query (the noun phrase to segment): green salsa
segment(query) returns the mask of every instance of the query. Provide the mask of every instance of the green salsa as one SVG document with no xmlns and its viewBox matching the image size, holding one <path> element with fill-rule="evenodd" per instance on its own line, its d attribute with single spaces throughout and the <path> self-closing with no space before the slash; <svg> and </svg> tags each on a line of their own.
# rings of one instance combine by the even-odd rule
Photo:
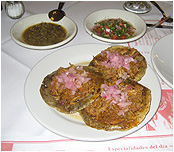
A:
<svg viewBox="0 0 174 152">
<path fill-rule="evenodd" d="M 39 46 L 43 46 L 52 45 L 58 43 L 62 41 L 66 38 L 67 31 L 66 30 L 63 26 L 56 24 L 43 22 L 29 27 L 23 32 L 22 37 L 24 42 L 30 45 Z"/>
</svg>

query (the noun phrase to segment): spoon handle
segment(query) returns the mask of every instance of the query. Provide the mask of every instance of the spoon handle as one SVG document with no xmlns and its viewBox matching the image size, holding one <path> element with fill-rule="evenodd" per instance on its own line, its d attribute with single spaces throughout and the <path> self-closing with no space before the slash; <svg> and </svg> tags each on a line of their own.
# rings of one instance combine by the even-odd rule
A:
<svg viewBox="0 0 174 152">
<path fill-rule="evenodd" d="M 153 5 L 157 7 L 163 15 L 165 18 L 166 16 L 166 15 L 161 7 L 154 1 L 150 1 Z"/>
<path fill-rule="evenodd" d="M 147 29 L 147 33 L 148 32 L 152 30 L 156 27 L 159 26 L 164 23 L 167 19 L 172 18 L 169 16 L 165 18 L 152 25 L 151 27 Z"/>
<path fill-rule="evenodd" d="M 58 8 L 58 10 L 61 10 L 63 7 L 65 3 L 66 2 L 60 2 Z"/>
</svg>

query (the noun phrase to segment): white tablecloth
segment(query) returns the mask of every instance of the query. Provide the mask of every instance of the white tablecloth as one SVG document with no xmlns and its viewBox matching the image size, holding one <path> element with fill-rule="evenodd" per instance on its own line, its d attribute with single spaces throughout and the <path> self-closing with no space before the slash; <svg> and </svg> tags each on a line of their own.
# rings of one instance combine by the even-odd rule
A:
<svg viewBox="0 0 174 152">
<path fill-rule="evenodd" d="M 84 142 L 70 139 L 55 134 L 46 129 L 33 118 L 26 105 L 24 98 L 24 85 L 28 74 L 37 62 L 47 55 L 62 48 L 74 45 L 89 43 L 91 43 L 114 45 L 108 43 L 102 42 L 95 39 L 85 32 L 83 25 L 84 18 L 90 13 L 97 10 L 110 8 L 123 10 L 123 2 L 113 1 L 106 2 L 92 1 L 85 2 L 81 1 L 77 2 L 72 1 L 68 1 L 63 8 L 67 16 L 73 20 L 78 25 L 78 32 L 75 38 L 67 44 L 63 46 L 45 51 L 40 51 L 24 48 L 16 44 L 10 37 L 10 30 L 13 24 L 20 20 L 13 20 L 6 16 L 4 9 L 4 2 L 2 2 L 3 8 L 1 12 L 1 73 L 2 84 L 1 91 L 2 99 L 1 106 L 2 113 L 1 135 L 2 145 L 1 150 L 45 150 L 68 151 L 111 151 L 146 150 L 163 150 L 168 151 L 173 149 L 173 125 L 172 121 L 173 117 L 173 90 L 160 79 L 162 90 L 161 104 L 156 114 L 149 123 L 138 131 L 126 137 L 104 142 Z M 125 45 L 136 48 L 144 55 L 149 65 L 151 65 L 150 55 L 153 45 L 161 38 L 173 32 L 173 30 L 165 29 L 154 29 L 149 33 L 145 34 L 142 38 L 134 42 L 123 44 Z M 57 8 L 58 2 L 36 1 L 24 1 L 25 9 L 25 13 L 22 18 L 35 14 L 46 13 L 53 9 Z M 156 7 L 149 3 L 152 7 L 152 9 L 149 13 L 140 15 L 147 23 L 154 23 L 160 19 L 161 19 L 162 15 Z M 167 15 L 173 15 L 173 2 L 164 2 L 160 1 L 159 4 L 163 8 Z M 167 25 L 174 25 L 171 23 L 164 23 Z"/>
</svg>

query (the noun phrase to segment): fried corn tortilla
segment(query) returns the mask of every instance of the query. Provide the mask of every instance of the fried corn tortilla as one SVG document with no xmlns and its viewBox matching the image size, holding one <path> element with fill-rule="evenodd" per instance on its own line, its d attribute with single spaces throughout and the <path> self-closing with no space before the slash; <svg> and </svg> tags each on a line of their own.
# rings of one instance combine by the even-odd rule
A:
<svg viewBox="0 0 174 152">
<path fill-rule="evenodd" d="M 97 98 L 100 92 L 100 88 L 102 81 L 103 83 L 102 74 L 98 73 L 94 67 L 86 66 L 76 66 L 72 65 L 66 68 L 62 68 L 62 67 L 50 74 L 45 77 L 41 86 L 40 91 L 42 97 L 45 102 L 50 106 L 55 108 L 59 111 L 65 113 L 74 113 L 86 107 L 89 103 L 93 102 L 95 98 Z"/>
<path fill-rule="evenodd" d="M 139 81 L 144 75 L 146 71 L 147 67 L 146 59 L 140 53 L 140 52 L 133 48 L 131 48 L 123 46 L 116 45 L 106 49 L 94 57 L 92 61 L 91 61 L 89 65 L 92 66 L 96 67 L 103 73 L 105 78 L 109 81 L 111 77 L 112 78 L 115 77 L 125 79 L 129 78 L 130 79 L 135 81 Z"/>
<path fill-rule="evenodd" d="M 114 85 L 114 83 L 107 84 L 107 83 L 101 85 L 102 92 L 101 93 L 95 101 L 90 104 L 85 108 L 79 112 L 83 119 L 86 124 L 87 125 L 93 128 L 106 130 L 107 131 L 119 130 L 120 131 L 125 131 L 137 126 L 139 124 L 143 121 L 147 114 L 149 110 L 151 101 L 151 92 L 149 89 L 138 83 L 127 79 L 128 80 L 122 81 L 124 80 L 117 80 Z"/>
</svg>

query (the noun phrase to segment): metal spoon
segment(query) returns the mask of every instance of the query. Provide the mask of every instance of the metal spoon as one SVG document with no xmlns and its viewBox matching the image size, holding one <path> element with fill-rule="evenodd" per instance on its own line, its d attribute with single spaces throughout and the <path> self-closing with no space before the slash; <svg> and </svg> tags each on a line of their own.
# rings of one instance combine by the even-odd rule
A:
<svg viewBox="0 0 174 152">
<path fill-rule="evenodd" d="M 160 19 L 163 19 L 167 18 L 166 15 L 161 7 L 154 1 L 150 1 L 151 3 L 159 9 L 163 16 L 164 17 Z M 167 19 L 166 22 L 170 22 L 169 23 L 173 22 L 173 17 L 172 19 L 171 17 Z"/>
<path fill-rule="evenodd" d="M 66 15 L 64 11 L 62 11 L 62 9 L 65 3 L 64 2 L 60 2 L 58 8 L 58 9 L 53 10 L 49 12 L 48 17 L 53 21 L 59 21 L 60 20 Z"/>
</svg>

